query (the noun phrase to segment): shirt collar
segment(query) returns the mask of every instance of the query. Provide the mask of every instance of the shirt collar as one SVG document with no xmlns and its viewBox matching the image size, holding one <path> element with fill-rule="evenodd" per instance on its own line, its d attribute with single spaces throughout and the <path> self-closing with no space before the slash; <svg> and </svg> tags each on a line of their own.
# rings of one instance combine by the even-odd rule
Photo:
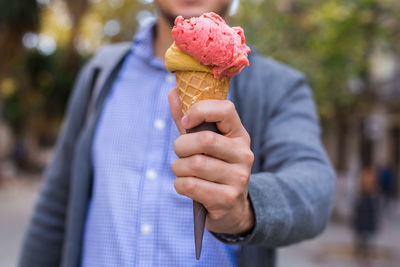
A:
<svg viewBox="0 0 400 267">
<path fill-rule="evenodd" d="M 156 23 L 154 22 L 149 25 L 144 27 L 137 32 L 134 37 L 133 42 L 132 51 L 133 55 L 138 57 L 153 67 L 158 69 L 162 69 L 166 71 L 165 64 L 158 58 L 154 55 L 153 48 L 153 42 L 156 29 Z"/>
</svg>

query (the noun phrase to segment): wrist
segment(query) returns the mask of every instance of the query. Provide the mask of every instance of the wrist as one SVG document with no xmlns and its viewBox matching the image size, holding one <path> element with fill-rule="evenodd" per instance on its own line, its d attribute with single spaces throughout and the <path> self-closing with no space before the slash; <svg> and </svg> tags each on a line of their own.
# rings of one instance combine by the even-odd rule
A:
<svg viewBox="0 0 400 267">
<path fill-rule="evenodd" d="M 255 217 L 253 208 L 250 200 L 247 196 L 244 211 L 244 215 L 246 215 L 242 217 L 243 219 L 240 224 L 240 226 L 237 233 L 235 234 L 240 235 L 246 235 L 250 233 L 254 227 L 255 223 Z"/>
</svg>

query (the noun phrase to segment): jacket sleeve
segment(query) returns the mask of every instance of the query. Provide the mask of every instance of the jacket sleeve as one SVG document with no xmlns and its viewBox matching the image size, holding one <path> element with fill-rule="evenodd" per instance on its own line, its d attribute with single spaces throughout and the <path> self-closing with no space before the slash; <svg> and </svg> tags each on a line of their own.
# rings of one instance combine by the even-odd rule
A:
<svg viewBox="0 0 400 267">
<path fill-rule="evenodd" d="M 291 244 L 306 239 L 311 238 L 322 232 L 329 220 L 333 200 L 336 176 L 320 141 L 320 128 L 311 91 L 303 76 L 297 75 L 291 84 L 290 88 L 281 96 L 268 114 L 266 128 L 262 134 L 260 152 L 262 160 L 261 165 L 262 172 L 252 174 L 249 183 L 249 195 L 255 214 L 256 221 L 254 229 L 240 244 L 257 244 L 272 248 Z"/>
<path fill-rule="evenodd" d="M 53 160 L 46 170 L 44 177 L 44 181 L 27 231 L 25 237 L 19 261 L 19 267 L 44 267 L 59 266 L 61 258 L 65 228 L 65 224 L 70 182 L 71 164 L 74 151 L 74 145 L 84 121 L 87 105 L 90 95 L 87 84 L 88 84 L 89 69 L 86 65 L 81 71 L 76 82 L 68 104 L 66 116 L 61 133 L 58 139 Z"/>
</svg>

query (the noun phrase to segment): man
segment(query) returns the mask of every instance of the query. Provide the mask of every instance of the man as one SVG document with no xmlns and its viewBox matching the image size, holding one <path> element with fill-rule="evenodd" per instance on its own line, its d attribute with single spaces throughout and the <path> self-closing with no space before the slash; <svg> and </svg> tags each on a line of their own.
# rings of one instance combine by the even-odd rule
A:
<svg viewBox="0 0 400 267">
<path fill-rule="evenodd" d="M 66 122 L 57 145 L 55 157 L 46 174 L 46 178 L 29 228 L 20 262 L 20 266 L 213 266 L 275 266 L 275 248 L 313 237 L 322 231 L 329 219 L 335 182 L 334 174 L 319 140 L 319 126 L 309 87 L 300 73 L 253 52 L 250 56 L 250 65 L 231 81 L 229 101 L 199 101 L 182 117 L 176 88 L 174 77 L 166 71 L 163 63 L 164 53 L 173 41 L 170 32 L 173 20 L 178 14 L 188 18 L 209 11 L 214 11 L 226 17 L 231 3 L 229 0 L 188 1 L 184 0 L 158 0 L 156 4 L 158 11 L 157 24 L 138 32 L 127 50 L 121 44 L 103 48 L 87 65 L 80 74 L 69 104 Z M 196 261 L 194 252 L 192 206 L 191 199 L 201 202 L 208 210 L 201 260 Z M 217 122 L 221 135 L 208 132 L 183 134 L 186 130 L 204 121 Z"/>
</svg>

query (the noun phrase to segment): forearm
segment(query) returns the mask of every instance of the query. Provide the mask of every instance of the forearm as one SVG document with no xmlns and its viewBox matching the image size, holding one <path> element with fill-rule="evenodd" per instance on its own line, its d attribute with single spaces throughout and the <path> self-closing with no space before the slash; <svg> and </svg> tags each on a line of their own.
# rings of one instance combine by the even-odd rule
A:
<svg viewBox="0 0 400 267">
<path fill-rule="evenodd" d="M 328 221 L 333 201 L 333 191 L 335 187 L 335 181 L 334 174 L 329 165 L 315 162 L 311 163 L 303 163 L 299 162 L 279 173 L 260 173 L 252 175 L 249 185 L 249 192 L 255 213 L 256 221 L 255 227 L 251 235 L 246 241 L 249 243 L 261 243 L 268 247 L 276 247 L 298 242 L 304 239 L 311 238 L 322 232 Z"/>
<path fill-rule="evenodd" d="M 322 232 L 326 225 L 329 219 L 332 206 L 335 184 L 335 178 L 334 173 L 329 164 L 315 162 L 311 163 L 299 163 L 292 166 L 279 173 L 263 172 L 252 174 L 249 183 L 249 194 L 254 212 L 255 218 L 255 225 L 251 232 L 245 236 L 227 239 L 217 235 L 222 242 L 241 244 L 261 244 L 267 247 L 273 248 L 287 245 L 301 241 L 315 236 Z"/>
<path fill-rule="evenodd" d="M 320 128 L 310 90 L 303 78 L 299 77 L 290 88 L 280 91 L 280 97 L 276 101 L 277 105 L 268 106 L 263 115 L 268 117 L 258 117 L 259 122 L 265 121 L 265 127 L 256 133 L 263 136 L 253 143 L 256 159 L 255 172 L 250 177 L 248 189 L 250 198 L 255 215 L 255 225 L 251 233 L 237 243 L 242 244 L 261 244 L 267 247 L 277 247 L 293 243 L 313 237 L 322 231 L 328 222 L 333 201 L 335 182 L 335 175 L 320 141 Z"/>
</svg>

